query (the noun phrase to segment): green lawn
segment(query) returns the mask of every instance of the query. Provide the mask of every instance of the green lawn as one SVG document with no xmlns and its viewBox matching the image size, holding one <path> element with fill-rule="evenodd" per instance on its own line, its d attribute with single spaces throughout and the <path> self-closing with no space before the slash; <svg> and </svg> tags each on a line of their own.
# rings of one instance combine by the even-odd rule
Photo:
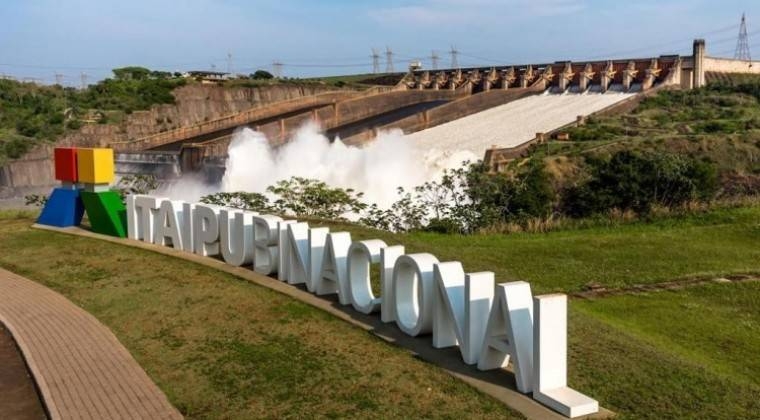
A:
<svg viewBox="0 0 760 420">
<path fill-rule="evenodd" d="M 434 366 L 415 359 L 412 355 L 324 312 L 280 294 L 206 267 L 147 251 L 69 235 L 31 229 L 32 218 L 10 218 L 0 216 L 0 267 L 19 273 L 58 291 L 107 324 L 179 410 L 188 418 L 305 418 L 309 417 L 458 418 L 521 418 L 518 414 Z"/>
<path fill-rule="evenodd" d="M 636 284 L 654 283 L 682 278 L 720 276 L 744 273 L 760 273 L 760 206 L 721 210 L 684 218 L 663 219 L 652 223 L 634 223 L 620 226 L 558 231 L 541 234 L 483 235 L 464 236 L 429 233 L 415 233 L 399 235 L 356 227 L 352 225 L 329 223 L 333 230 L 349 230 L 359 239 L 378 237 L 390 244 L 404 244 L 409 252 L 433 252 L 441 261 L 456 260 L 463 262 L 466 272 L 495 271 L 498 281 L 525 280 L 530 282 L 534 291 L 539 293 L 580 291 L 587 283 L 597 283 L 613 288 Z"/>
<path fill-rule="evenodd" d="M 396 417 L 408 409 L 409 417 L 482 417 L 511 415 L 492 400 L 408 355 L 312 308 L 204 267 L 139 250 L 27 228 L 31 219 L 0 219 L 0 266 L 19 272 L 60 291 L 109 325 L 177 406 L 192 417 L 237 417 L 299 415 Z M 760 414 L 760 283 L 714 284 L 677 290 L 570 301 L 569 384 L 626 418 L 752 419 Z M 747 207 L 654 222 L 533 234 L 458 236 L 421 233 L 398 235 L 334 223 L 332 228 L 352 230 L 355 238 L 383 238 L 390 244 L 404 243 L 409 251 L 429 251 L 444 260 L 460 259 L 467 271 L 494 270 L 499 281 L 522 279 L 530 281 L 535 293 L 577 291 L 590 281 L 613 287 L 697 277 L 715 277 L 738 273 L 760 273 L 760 207 Z M 329 340 L 337 334 L 345 334 L 351 339 Z M 316 389 L 329 395 L 307 393 Z"/>
</svg>

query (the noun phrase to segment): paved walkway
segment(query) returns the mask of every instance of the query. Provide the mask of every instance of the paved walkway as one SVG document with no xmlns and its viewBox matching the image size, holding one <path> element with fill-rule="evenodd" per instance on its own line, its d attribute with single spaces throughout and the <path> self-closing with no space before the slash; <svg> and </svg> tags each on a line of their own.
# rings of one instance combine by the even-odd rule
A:
<svg viewBox="0 0 760 420">
<path fill-rule="evenodd" d="M 0 320 L 12 334 L 22 352 L 39 387 L 40 392 L 52 419 L 179 419 L 183 418 L 106 326 L 59 294 L 39 284 L 7 271 L 0 269 Z"/>
</svg>

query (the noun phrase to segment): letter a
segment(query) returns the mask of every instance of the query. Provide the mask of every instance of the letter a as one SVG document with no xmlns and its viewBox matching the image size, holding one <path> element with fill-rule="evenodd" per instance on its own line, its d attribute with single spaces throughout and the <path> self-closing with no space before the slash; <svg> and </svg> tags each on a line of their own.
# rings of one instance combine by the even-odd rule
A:
<svg viewBox="0 0 760 420">
<path fill-rule="evenodd" d="M 506 367 L 512 356 L 517 388 L 520 392 L 527 393 L 533 390 L 533 305 L 530 286 L 527 282 L 519 281 L 517 282 L 505 283 L 497 285 L 494 301 L 487 324 L 485 337 L 478 366 L 478 370 L 488 370 Z"/>
</svg>

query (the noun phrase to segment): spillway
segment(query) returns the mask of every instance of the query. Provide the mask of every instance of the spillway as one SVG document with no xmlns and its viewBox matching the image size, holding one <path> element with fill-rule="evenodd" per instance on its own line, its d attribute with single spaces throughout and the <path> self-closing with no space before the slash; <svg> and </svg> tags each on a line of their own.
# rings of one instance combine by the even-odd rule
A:
<svg viewBox="0 0 760 420">
<path fill-rule="evenodd" d="M 575 121 L 577 117 L 591 114 L 635 95 L 635 93 L 626 93 L 608 90 L 605 94 L 592 92 L 555 94 L 547 92 L 542 94 L 521 99 L 405 136 L 409 140 L 422 150 L 438 149 L 444 151 L 468 151 L 478 156 L 482 156 L 485 150 L 494 145 L 503 148 L 518 146 L 535 138 L 536 133 L 550 131 Z"/>
</svg>

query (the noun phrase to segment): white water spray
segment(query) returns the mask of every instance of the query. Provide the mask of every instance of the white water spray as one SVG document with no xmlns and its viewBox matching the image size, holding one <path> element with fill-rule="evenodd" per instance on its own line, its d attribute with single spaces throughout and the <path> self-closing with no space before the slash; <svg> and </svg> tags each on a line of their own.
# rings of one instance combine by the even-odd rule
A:
<svg viewBox="0 0 760 420">
<path fill-rule="evenodd" d="M 316 124 L 307 124 L 297 131 L 290 142 L 277 148 L 271 146 L 263 134 L 247 128 L 238 131 L 234 134 L 229 147 L 225 174 L 219 186 L 204 185 L 196 180 L 181 180 L 166 188 L 162 193 L 176 199 L 196 200 L 203 195 L 221 191 L 265 192 L 266 188 L 278 181 L 296 176 L 321 180 L 333 187 L 351 188 L 364 194 L 363 202 L 375 203 L 382 208 L 387 208 L 398 199 L 397 188 L 402 187 L 408 190 L 427 181 L 438 178 L 446 168 L 458 168 L 466 160 L 474 161 L 481 158 L 470 152 L 446 152 L 433 149 L 420 150 L 399 130 L 381 132 L 374 141 L 362 147 L 347 146 L 339 140 L 331 142 L 320 132 Z"/>
</svg>

